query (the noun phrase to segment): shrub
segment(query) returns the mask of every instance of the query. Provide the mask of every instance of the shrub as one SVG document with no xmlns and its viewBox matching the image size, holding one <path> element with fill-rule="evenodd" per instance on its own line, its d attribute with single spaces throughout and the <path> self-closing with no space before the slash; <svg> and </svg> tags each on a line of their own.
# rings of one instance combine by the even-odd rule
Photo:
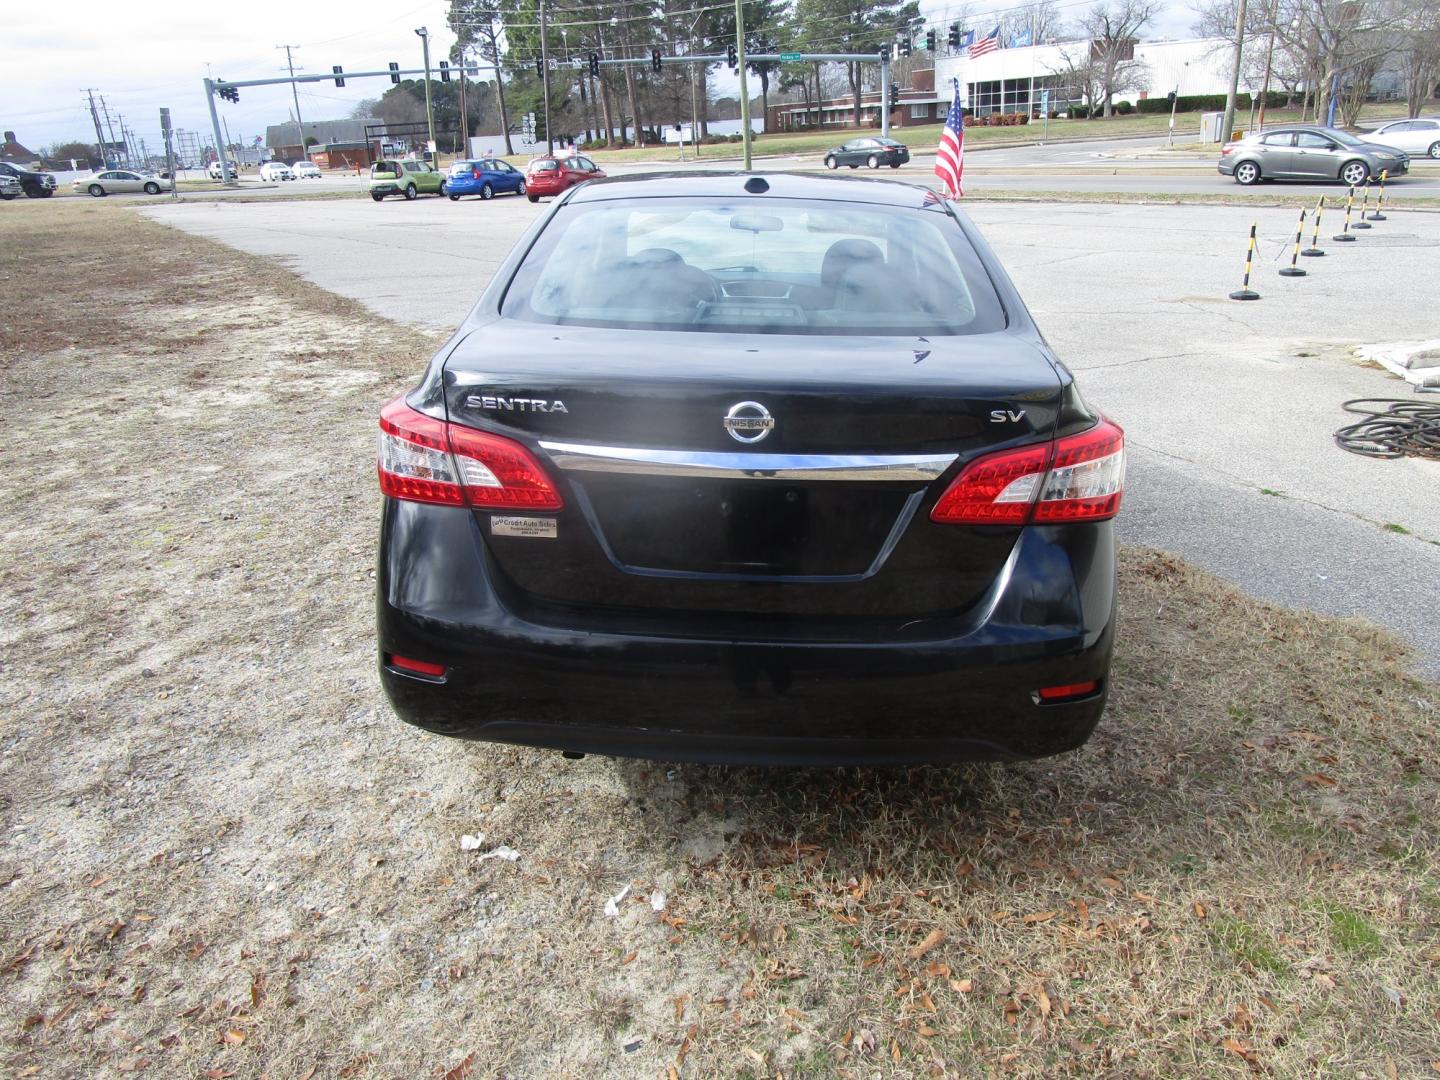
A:
<svg viewBox="0 0 1440 1080">
<path fill-rule="evenodd" d="M 1114 113 L 1120 115 L 1128 115 L 1135 111 L 1135 106 L 1131 103 L 1123 100 L 1113 103 L 1112 109 Z"/>
</svg>

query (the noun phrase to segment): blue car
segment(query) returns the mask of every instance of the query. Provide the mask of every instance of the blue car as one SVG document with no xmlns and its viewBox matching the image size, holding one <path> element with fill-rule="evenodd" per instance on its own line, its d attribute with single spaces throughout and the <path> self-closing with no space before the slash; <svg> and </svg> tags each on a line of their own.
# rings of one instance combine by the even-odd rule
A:
<svg viewBox="0 0 1440 1080">
<path fill-rule="evenodd" d="M 526 193 L 524 174 L 506 161 L 494 157 L 479 160 L 457 161 L 451 167 L 444 183 L 443 190 L 453 202 L 466 195 L 478 195 L 481 199 L 488 200 L 498 193 L 511 192 L 521 195 Z"/>
</svg>

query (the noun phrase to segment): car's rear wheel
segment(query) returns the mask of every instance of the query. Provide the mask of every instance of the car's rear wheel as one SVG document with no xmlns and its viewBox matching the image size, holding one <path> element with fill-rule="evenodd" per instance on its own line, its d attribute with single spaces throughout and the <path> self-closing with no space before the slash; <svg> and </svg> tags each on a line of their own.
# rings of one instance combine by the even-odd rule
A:
<svg viewBox="0 0 1440 1080">
<path fill-rule="evenodd" d="M 452 201 L 458 201 L 461 196 L 454 194 L 450 194 L 448 198 Z"/>
<path fill-rule="evenodd" d="M 414 184 L 409 184 L 404 191 L 404 196 L 406 200 L 413 200 L 417 198 L 418 194 L 417 190 Z"/>
<path fill-rule="evenodd" d="M 372 199 L 377 202 L 381 202 L 385 196 L 380 193 L 372 193 Z"/>
<path fill-rule="evenodd" d="M 879 166 L 879 158 L 875 155 L 870 155 L 867 160 L 867 166 L 871 169 L 877 169 Z"/>
<path fill-rule="evenodd" d="M 1348 185 L 1356 186 L 1364 184 L 1369 178 L 1370 174 L 1369 167 L 1364 161 L 1354 160 L 1345 164 L 1340 171 L 1339 176 L 1340 180 Z"/>
<path fill-rule="evenodd" d="M 1257 184 L 1262 178 L 1258 164 L 1250 161 L 1244 161 L 1235 166 L 1234 177 L 1237 183 L 1246 186 Z"/>
<path fill-rule="evenodd" d="M 160 192 L 160 188 L 158 184 L 151 182 L 144 184 L 144 192 L 151 195 L 158 195 Z"/>
<path fill-rule="evenodd" d="M 859 168 L 857 164 L 853 163 L 849 165 L 849 168 L 854 169 Z"/>
<path fill-rule="evenodd" d="M 524 195 L 526 194 L 527 190 L 525 182 L 521 180 L 517 188 L 517 194 Z"/>
<path fill-rule="evenodd" d="M 103 197 L 106 193 L 103 187 L 98 184 L 91 184 L 87 189 L 88 193 L 93 197 Z"/>
<path fill-rule="evenodd" d="M 45 198 L 53 197 L 55 189 L 51 188 L 43 188 L 40 193 L 40 197 Z"/>
<path fill-rule="evenodd" d="M 490 200 L 493 196 L 494 192 L 491 184 L 487 182 L 488 183 L 483 184 L 480 193 L 482 200 Z"/>
<path fill-rule="evenodd" d="M 529 201 L 533 203 L 537 203 L 539 199 L 539 195 L 529 194 L 528 193 L 527 197 Z"/>
<path fill-rule="evenodd" d="M 825 157 L 824 163 L 826 168 L 830 170 L 834 170 L 838 168 L 838 160 L 832 155 Z"/>
<path fill-rule="evenodd" d="M 892 169 L 898 169 L 901 163 L 898 161 L 894 161 L 889 164 Z"/>
<path fill-rule="evenodd" d="M 1437 141 L 1429 146 L 1427 153 L 1430 158 L 1435 159 L 1440 159 L 1440 141 Z"/>
</svg>

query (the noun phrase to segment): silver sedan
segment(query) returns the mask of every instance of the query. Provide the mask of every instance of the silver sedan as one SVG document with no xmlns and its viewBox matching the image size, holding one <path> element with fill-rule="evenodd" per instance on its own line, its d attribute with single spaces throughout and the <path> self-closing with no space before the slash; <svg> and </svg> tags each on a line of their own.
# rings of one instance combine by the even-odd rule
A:
<svg viewBox="0 0 1440 1080">
<path fill-rule="evenodd" d="M 125 170 L 107 170 L 94 175 L 75 179 L 71 184 L 77 193 L 82 192 L 98 197 L 114 193 L 142 192 L 153 195 L 173 189 L 173 181 L 167 178 Z"/>
<path fill-rule="evenodd" d="M 1349 133 L 1325 126 L 1287 126 L 1263 130 L 1223 147 L 1217 167 L 1220 174 L 1231 175 L 1242 185 L 1256 184 L 1264 180 L 1338 181 L 1350 185 L 1361 185 L 1385 172 L 1392 179 L 1408 172 L 1409 158 L 1403 151 L 1362 141 Z"/>
</svg>

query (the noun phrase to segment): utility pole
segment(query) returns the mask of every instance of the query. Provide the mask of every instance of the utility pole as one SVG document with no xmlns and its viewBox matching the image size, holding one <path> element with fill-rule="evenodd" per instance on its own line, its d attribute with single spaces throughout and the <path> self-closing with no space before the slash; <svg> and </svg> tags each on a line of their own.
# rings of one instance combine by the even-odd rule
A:
<svg viewBox="0 0 1440 1080">
<path fill-rule="evenodd" d="M 97 148 L 100 152 L 101 164 L 102 169 L 106 166 L 107 162 L 105 150 L 105 140 L 102 132 L 99 118 L 94 99 L 94 88 L 85 88 L 89 101 L 89 107 L 97 139 Z"/>
<path fill-rule="evenodd" d="M 458 51 L 460 72 L 459 83 L 459 103 L 460 111 L 461 143 L 460 155 L 467 159 L 470 155 L 469 145 L 465 63 L 465 45 L 459 44 Z"/>
<path fill-rule="evenodd" d="M 120 138 L 121 142 L 124 147 L 124 159 L 126 167 L 132 167 L 132 158 L 129 141 L 125 127 L 123 114 L 116 113 L 116 119 L 120 132 Z"/>
<path fill-rule="evenodd" d="M 298 101 L 298 84 L 292 81 L 292 96 L 294 101 L 297 126 L 297 142 L 300 146 L 302 158 L 305 156 L 305 141 L 303 133 L 303 120 Z M 292 50 L 298 48 L 298 45 L 277 45 L 276 49 L 282 49 L 286 52 L 287 60 L 287 69 L 292 80 L 294 76 L 294 70 Z"/>
<path fill-rule="evenodd" d="M 431 151 L 435 156 L 432 160 L 432 165 L 438 157 L 438 149 L 435 142 L 435 133 L 432 104 L 428 28 L 423 26 L 413 31 L 422 39 L 425 73 L 425 97 L 428 127 L 428 140 Z"/>
<path fill-rule="evenodd" d="M 539 10 L 541 34 L 542 85 L 546 133 L 547 155 L 553 154 L 553 142 L 550 118 L 550 101 L 547 21 L 546 0 L 539 0 Z"/>
<path fill-rule="evenodd" d="M 114 128 L 108 113 L 108 109 L 102 94 L 100 101 L 100 105 L 105 121 L 105 126 L 109 136 L 109 142 L 112 147 L 117 143 L 114 132 Z"/>
<path fill-rule="evenodd" d="M 736 31 L 740 105 L 742 128 L 742 139 L 744 150 L 744 170 L 748 172 L 752 167 L 752 159 L 750 115 L 748 92 L 746 77 L 746 63 L 745 36 L 742 0 L 735 0 Z"/>
<path fill-rule="evenodd" d="M 1222 144 L 1228 143 L 1233 133 L 1235 112 L 1238 94 L 1238 87 L 1244 42 L 1247 4 L 1245 0 L 1239 0 L 1232 60 L 1232 70 L 1222 124 L 1221 139 Z"/>
</svg>

